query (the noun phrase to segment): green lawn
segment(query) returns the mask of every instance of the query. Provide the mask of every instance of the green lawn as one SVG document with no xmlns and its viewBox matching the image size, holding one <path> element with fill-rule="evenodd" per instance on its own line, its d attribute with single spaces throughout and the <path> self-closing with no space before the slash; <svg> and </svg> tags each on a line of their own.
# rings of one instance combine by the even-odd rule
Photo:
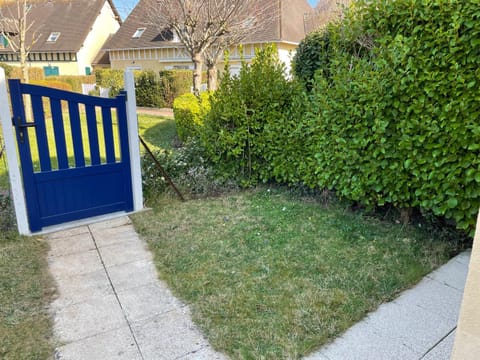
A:
<svg viewBox="0 0 480 360">
<path fill-rule="evenodd" d="M 354 213 L 335 203 L 325 206 L 312 198 L 297 196 L 284 189 L 271 189 L 261 188 L 211 199 L 193 200 L 183 203 L 164 196 L 151 203 L 154 211 L 133 217 L 136 228 L 148 242 L 154 254 L 156 264 L 161 275 L 177 295 L 192 306 L 194 319 L 216 349 L 223 351 L 235 359 L 295 359 L 309 353 L 337 336 L 383 302 L 393 299 L 401 291 L 415 284 L 426 274 L 447 260 L 454 247 L 448 243 L 435 240 L 435 235 L 420 228 L 389 223 Z"/>
<path fill-rule="evenodd" d="M 2 231 L 0 235 L 0 358 L 5 360 L 34 359 L 46 359 L 51 357 L 53 352 L 52 333 L 52 322 L 47 308 L 54 290 L 52 280 L 47 271 L 46 255 L 47 249 L 46 243 L 37 238 L 28 238 L 19 236 L 15 233 Z M 0 210 L 0 215 L 4 215 Z"/>
</svg>

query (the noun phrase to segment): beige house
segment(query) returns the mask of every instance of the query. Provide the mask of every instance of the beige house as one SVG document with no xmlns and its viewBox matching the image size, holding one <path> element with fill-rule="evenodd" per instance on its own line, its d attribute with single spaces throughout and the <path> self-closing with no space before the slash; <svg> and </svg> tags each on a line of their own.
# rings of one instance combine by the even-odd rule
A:
<svg viewBox="0 0 480 360">
<path fill-rule="evenodd" d="M 45 75 L 89 75 L 92 70 L 92 65 L 100 50 L 107 40 L 120 28 L 121 20 L 112 0 L 50 0 L 46 1 L 33 1 L 27 5 L 27 23 L 33 25 L 26 35 L 26 44 L 31 47 L 28 59 L 28 66 L 42 68 Z M 16 2 L 0 5 L 0 10 L 4 18 L 12 19 L 9 26 L 8 21 L 3 21 L 0 36 L 0 61 L 13 66 L 19 66 L 19 55 L 13 51 L 10 42 L 18 40 L 18 35 L 12 23 L 18 15 Z"/>
<path fill-rule="evenodd" d="M 167 30 L 161 31 L 157 28 L 146 23 L 147 15 L 146 2 L 141 0 L 122 25 L 120 29 L 104 46 L 112 69 L 152 70 L 156 71 L 174 69 L 193 69 L 193 64 L 188 53 L 173 33 Z M 231 49 L 230 59 L 232 72 L 240 68 L 241 50 L 246 60 L 252 59 L 255 54 L 255 49 L 263 46 L 268 43 L 273 43 L 277 46 L 280 58 L 289 66 L 292 54 L 305 35 L 304 16 L 313 10 L 306 0 L 263 0 L 267 1 L 275 1 L 273 5 L 279 15 L 260 32 L 242 42 L 242 50 L 238 47 Z"/>
</svg>

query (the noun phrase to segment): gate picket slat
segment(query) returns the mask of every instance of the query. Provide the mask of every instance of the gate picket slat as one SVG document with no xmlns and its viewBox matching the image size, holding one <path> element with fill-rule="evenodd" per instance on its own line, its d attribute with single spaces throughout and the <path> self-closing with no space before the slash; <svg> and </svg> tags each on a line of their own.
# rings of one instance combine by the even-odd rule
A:
<svg viewBox="0 0 480 360">
<path fill-rule="evenodd" d="M 111 108 L 102 105 L 102 120 L 104 136 L 105 143 L 106 157 L 107 163 L 115 163 L 115 152 L 113 132 L 113 128 L 111 112 Z"/>
<path fill-rule="evenodd" d="M 74 151 L 75 165 L 77 167 L 85 167 L 85 160 L 82 135 L 79 112 L 78 103 L 68 101 L 69 114 L 72 138 Z"/>
<path fill-rule="evenodd" d="M 60 100 L 52 98 L 51 97 L 50 102 L 55 140 L 58 165 L 58 169 L 69 169 L 68 158 L 63 119 L 62 109 Z"/>
<path fill-rule="evenodd" d="M 89 139 L 90 151 L 91 165 L 100 165 L 101 163 L 99 147 L 99 142 L 97 126 L 97 121 L 95 107 L 91 105 L 86 105 L 86 112 L 88 132 Z"/>
<path fill-rule="evenodd" d="M 49 150 L 47 133 L 45 123 L 45 117 L 42 99 L 42 97 L 32 95 L 31 98 L 32 101 L 33 115 L 35 126 L 35 132 L 38 151 L 39 154 L 40 166 L 41 171 L 51 171 L 52 167 L 51 168 L 50 152 Z"/>
</svg>

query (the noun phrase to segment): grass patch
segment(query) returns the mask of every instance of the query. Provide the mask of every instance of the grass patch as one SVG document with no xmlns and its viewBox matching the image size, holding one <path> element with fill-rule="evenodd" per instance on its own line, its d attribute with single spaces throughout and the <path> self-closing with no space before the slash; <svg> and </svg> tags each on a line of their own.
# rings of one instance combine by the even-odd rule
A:
<svg viewBox="0 0 480 360">
<path fill-rule="evenodd" d="M 165 149 L 171 149 L 173 146 L 173 142 L 176 135 L 176 130 L 175 121 L 171 118 L 148 115 L 139 115 L 139 131 L 140 135 L 144 138 L 144 140 L 155 147 Z"/>
<path fill-rule="evenodd" d="M 5 360 L 32 359 L 46 359 L 52 356 L 54 347 L 52 341 L 52 323 L 47 308 L 54 290 L 52 281 L 47 271 L 46 257 L 47 247 L 45 243 L 35 238 L 22 237 L 13 232 L 1 232 L 0 237 L 0 358 Z"/>
<path fill-rule="evenodd" d="M 181 203 L 164 197 L 155 201 L 154 211 L 133 217 L 136 228 L 148 241 L 161 275 L 177 295 L 192 306 L 194 320 L 203 330 L 214 347 L 237 359 L 267 359 L 298 358 L 314 350 L 337 336 L 383 302 L 393 299 L 399 292 L 415 284 L 425 275 L 447 260 L 454 246 L 447 242 L 434 241 L 435 235 L 416 227 L 388 223 L 351 212 L 336 203 L 326 207 L 309 198 L 294 196 L 282 189 L 260 189 L 227 195 L 219 198 L 198 200 Z"/>
</svg>

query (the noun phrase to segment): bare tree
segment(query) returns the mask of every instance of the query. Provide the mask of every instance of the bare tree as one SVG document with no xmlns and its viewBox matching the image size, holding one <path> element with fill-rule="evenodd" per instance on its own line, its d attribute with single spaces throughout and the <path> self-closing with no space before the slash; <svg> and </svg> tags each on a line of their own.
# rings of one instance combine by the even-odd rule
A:
<svg viewBox="0 0 480 360">
<path fill-rule="evenodd" d="M 275 11 L 278 1 L 274 0 L 259 1 L 255 0 L 143 0 L 149 2 L 149 22 L 160 29 L 168 29 L 174 32 L 189 54 L 194 65 L 193 84 L 194 92 L 198 93 L 201 83 L 202 67 L 205 61 L 212 76 L 209 80 L 209 86 L 216 87 L 216 65 L 224 50 L 238 43 L 274 19 Z"/>
<path fill-rule="evenodd" d="M 32 32 L 32 27 L 35 25 L 33 20 L 29 21 L 28 16 L 31 6 L 32 1 L 22 0 L 8 2 L 1 10 L 0 19 L 1 30 L 3 37 L 7 39 L 9 45 L 14 52 L 18 54 L 22 76 L 22 82 L 28 82 L 29 80 L 27 61 L 29 53 L 39 38 L 39 34 Z"/>
</svg>

